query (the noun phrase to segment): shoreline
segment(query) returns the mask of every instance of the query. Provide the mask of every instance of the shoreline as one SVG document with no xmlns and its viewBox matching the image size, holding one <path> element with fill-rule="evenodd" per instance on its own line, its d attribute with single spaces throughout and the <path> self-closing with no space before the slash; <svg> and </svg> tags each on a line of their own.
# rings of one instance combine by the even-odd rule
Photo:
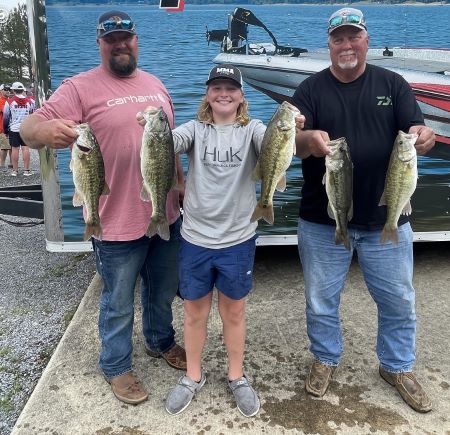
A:
<svg viewBox="0 0 450 435">
<path fill-rule="evenodd" d="M 190 8 L 195 7 L 215 6 L 222 7 L 230 6 L 230 8 L 235 7 L 235 6 L 249 8 L 265 6 L 299 6 L 316 7 L 320 6 L 329 7 L 334 7 L 338 8 L 347 6 L 351 7 L 356 6 L 369 6 L 373 7 L 386 6 L 408 6 L 406 7 L 450 6 L 450 3 L 445 3 L 437 1 L 431 3 L 410 1 L 402 3 L 379 3 L 361 0 L 363 1 L 335 3 L 275 3 L 253 4 L 241 4 L 237 5 L 233 4 L 214 3 L 204 4 L 185 4 L 185 11 Z M 60 3 L 46 6 L 46 8 L 53 8 L 55 9 L 67 7 L 92 7 L 96 8 L 103 7 L 114 6 L 116 5 L 102 4 L 98 4 L 94 3 L 90 4 L 83 4 L 67 2 L 62 2 Z M 120 3 L 120 6 L 129 7 L 148 7 L 158 9 L 160 9 L 158 5 L 154 4 L 126 3 Z"/>
</svg>

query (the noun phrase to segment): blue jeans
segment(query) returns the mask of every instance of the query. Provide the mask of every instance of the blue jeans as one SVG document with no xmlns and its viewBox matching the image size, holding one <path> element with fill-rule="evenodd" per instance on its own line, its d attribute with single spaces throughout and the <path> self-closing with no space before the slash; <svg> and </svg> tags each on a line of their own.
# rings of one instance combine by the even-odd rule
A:
<svg viewBox="0 0 450 435">
<path fill-rule="evenodd" d="M 413 269 L 413 234 L 409 223 L 399 227 L 399 242 L 397 246 L 390 243 L 380 244 L 380 231 L 368 231 L 349 228 L 349 236 L 352 252 L 347 251 L 343 245 L 335 245 L 335 226 L 317 224 L 300 219 L 298 227 L 298 247 L 304 274 L 305 286 L 307 330 L 311 345 L 310 349 L 317 360 L 329 365 L 338 366 L 343 348 L 343 344 L 339 314 L 340 295 L 352 260 L 353 249 L 357 252 L 359 264 L 369 291 L 378 308 L 378 329 L 376 350 L 381 366 L 389 372 L 404 372 L 412 370 L 415 359 L 415 334 L 416 330 L 415 293 L 412 283 Z"/>
<path fill-rule="evenodd" d="M 175 346 L 172 311 L 172 303 L 178 288 L 178 249 L 181 222 L 179 218 L 170 228 L 170 241 L 164 241 L 157 235 L 151 238 L 145 237 L 132 241 L 118 242 L 93 240 L 97 269 L 103 280 L 103 287 L 100 304 L 99 323 L 99 331 L 101 342 L 101 350 L 99 364 L 105 376 L 111 378 L 131 371 L 132 363 L 132 336 L 134 316 L 134 291 L 137 278 L 141 276 L 141 294 L 143 333 L 148 346 L 154 351 L 165 352 Z"/>
</svg>

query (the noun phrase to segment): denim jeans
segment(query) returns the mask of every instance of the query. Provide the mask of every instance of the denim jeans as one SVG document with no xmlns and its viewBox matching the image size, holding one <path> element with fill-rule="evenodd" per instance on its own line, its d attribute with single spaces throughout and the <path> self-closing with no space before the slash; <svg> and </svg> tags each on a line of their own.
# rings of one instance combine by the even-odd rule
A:
<svg viewBox="0 0 450 435">
<path fill-rule="evenodd" d="M 151 238 L 145 237 L 131 241 L 105 241 L 93 240 L 97 269 L 103 280 L 103 287 L 100 304 L 99 323 L 99 331 L 101 342 L 101 350 L 99 364 L 105 376 L 111 378 L 131 371 L 132 363 L 132 336 L 134 316 L 134 293 L 137 277 L 141 276 L 141 294 L 143 333 L 148 346 L 155 351 L 164 352 L 169 350 L 175 345 L 172 312 L 172 303 L 178 288 L 177 262 L 181 220 L 179 218 L 170 228 L 170 241 L 164 241 L 157 235 Z"/>
<path fill-rule="evenodd" d="M 416 330 L 415 293 L 412 283 L 413 269 L 413 235 L 409 223 L 399 227 L 399 242 L 397 246 L 390 243 L 380 244 L 380 231 L 368 231 L 349 228 L 349 236 L 352 252 L 347 251 L 343 245 L 335 245 L 335 227 L 313 223 L 300 219 L 298 227 L 298 247 L 304 274 L 305 286 L 307 330 L 311 345 L 310 349 L 316 359 L 327 365 L 338 365 L 343 348 L 343 344 L 339 314 L 340 295 L 352 260 L 353 249 L 357 252 L 359 264 L 371 296 L 377 305 L 378 313 L 377 355 L 382 367 L 389 372 L 404 372 L 412 370 L 415 359 L 415 334 Z"/>
</svg>

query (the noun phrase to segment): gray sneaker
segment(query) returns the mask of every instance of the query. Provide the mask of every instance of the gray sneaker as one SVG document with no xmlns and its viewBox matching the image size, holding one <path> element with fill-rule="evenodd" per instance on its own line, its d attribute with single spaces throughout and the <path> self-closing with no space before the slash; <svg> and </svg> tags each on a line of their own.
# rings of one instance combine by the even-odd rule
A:
<svg viewBox="0 0 450 435">
<path fill-rule="evenodd" d="M 250 385 L 247 378 L 244 375 L 243 377 L 236 379 L 232 381 L 228 381 L 228 384 L 233 394 L 236 401 L 237 406 L 239 410 L 243 415 L 247 417 L 251 417 L 257 414 L 260 408 L 260 400 L 256 392 Z"/>
<path fill-rule="evenodd" d="M 206 379 L 206 374 L 202 371 L 200 382 L 195 382 L 186 375 L 181 377 L 176 385 L 169 393 L 166 399 L 165 408 L 168 413 L 172 415 L 177 415 L 185 410 L 191 402 L 195 394 L 199 392 L 205 383 Z"/>
</svg>

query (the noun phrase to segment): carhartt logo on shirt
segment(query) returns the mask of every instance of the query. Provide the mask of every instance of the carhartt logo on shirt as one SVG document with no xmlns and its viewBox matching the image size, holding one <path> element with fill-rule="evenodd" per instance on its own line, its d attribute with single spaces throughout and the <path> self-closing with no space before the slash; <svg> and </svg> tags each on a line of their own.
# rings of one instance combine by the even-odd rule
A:
<svg viewBox="0 0 450 435">
<path fill-rule="evenodd" d="M 392 101 L 390 96 L 377 96 L 378 104 L 376 105 L 381 106 L 392 106 Z"/>
<path fill-rule="evenodd" d="M 155 95 L 132 95 L 114 98 L 107 101 L 106 104 L 109 107 L 131 103 L 159 102 L 164 103 L 166 102 L 165 96 L 159 93 Z"/>
</svg>

